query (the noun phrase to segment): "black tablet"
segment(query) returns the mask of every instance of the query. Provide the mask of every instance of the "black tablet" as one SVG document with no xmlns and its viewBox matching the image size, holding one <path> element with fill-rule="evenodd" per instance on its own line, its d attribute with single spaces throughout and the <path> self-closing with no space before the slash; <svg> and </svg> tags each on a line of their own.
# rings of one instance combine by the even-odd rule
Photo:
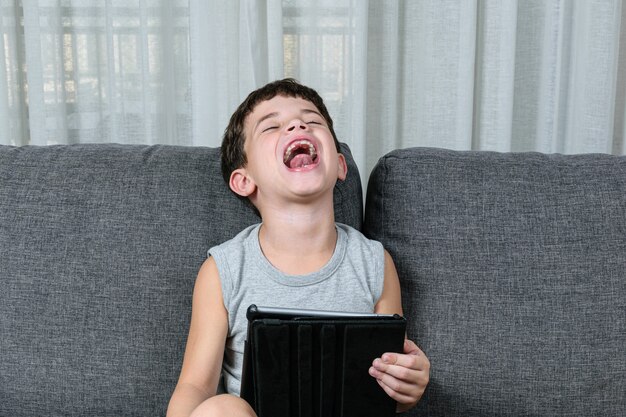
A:
<svg viewBox="0 0 626 417">
<path fill-rule="evenodd" d="M 406 320 L 398 315 L 384 315 L 369 313 L 353 313 L 313 310 L 276 308 L 251 305 L 247 310 L 248 330 L 245 348 L 241 390 L 241 397 L 248 401 L 259 417 L 327 416 L 390 417 L 395 415 L 396 404 L 367 372 L 373 360 L 386 352 L 402 352 L 406 328 Z"/>
</svg>

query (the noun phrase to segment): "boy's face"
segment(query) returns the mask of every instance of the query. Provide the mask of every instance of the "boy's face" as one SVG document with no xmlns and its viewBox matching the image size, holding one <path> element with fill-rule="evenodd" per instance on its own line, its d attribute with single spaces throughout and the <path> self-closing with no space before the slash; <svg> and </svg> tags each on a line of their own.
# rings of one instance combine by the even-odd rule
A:
<svg viewBox="0 0 626 417">
<path fill-rule="evenodd" d="M 333 188 L 337 180 L 345 180 L 347 169 L 344 156 L 337 152 L 334 140 L 326 121 L 312 103 L 302 98 L 276 96 L 271 99 L 258 104 L 246 119 L 244 129 L 246 140 L 244 147 L 248 161 L 247 166 L 234 171 L 230 179 L 230 187 L 238 194 L 249 197 L 258 208 L 266 202 L 277 202 L 282 197 L 299 199 L 312 198 Z"/>
</svg>

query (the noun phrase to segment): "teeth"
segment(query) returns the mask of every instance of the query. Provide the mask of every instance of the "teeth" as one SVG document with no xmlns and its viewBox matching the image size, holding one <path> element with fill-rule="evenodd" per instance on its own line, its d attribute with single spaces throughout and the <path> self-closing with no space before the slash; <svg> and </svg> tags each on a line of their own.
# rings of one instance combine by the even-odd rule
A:
<svg viewBox="0 0 626 417">
<path fill-rule="evenodd" d="M 310 141 L 306 140 L 300 140 L 294 142 L 288 147 L 286 151 L 283 159 L 284 163 L 288 162 L 294 149 L 302 147 L 308 146 L 309 154 L 314 160 L 316 157 L 316 153 L 315 149 L 313 145 Z"/>
</svg>

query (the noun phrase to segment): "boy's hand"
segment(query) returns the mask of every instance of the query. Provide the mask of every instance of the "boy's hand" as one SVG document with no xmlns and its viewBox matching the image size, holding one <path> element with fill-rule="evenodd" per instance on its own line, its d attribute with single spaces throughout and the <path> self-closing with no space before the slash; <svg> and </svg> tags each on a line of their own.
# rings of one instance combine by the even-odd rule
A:
<svg viewBox="0 0 626 417">
<path fill-rule="evenodd" d="M 384 391 L 398 403 L 397 412 L 405 411 L 413 407 L 420 399 L 424 392 L 429 380 L 430 362 L 424 353 L 419 349 L 415 343 L 405 338 L 403 350 L 404 354 L 392 353 L 384 353 L 381 358 L 374 359 L 372 366 L 369 371 L 370 375 L 375 378 Z"/>
</svg>

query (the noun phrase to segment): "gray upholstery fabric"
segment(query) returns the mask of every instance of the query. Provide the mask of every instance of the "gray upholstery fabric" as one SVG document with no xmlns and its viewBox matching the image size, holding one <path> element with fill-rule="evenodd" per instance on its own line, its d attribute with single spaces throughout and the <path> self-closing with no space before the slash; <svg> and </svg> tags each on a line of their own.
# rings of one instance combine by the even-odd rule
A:
<svg viewBox="0 0 626 417">
<path fill-rule="evenodd" d="M 163 416 L 179 372 L 190 315 L 190 302 L 195 276 L 208 248 L 229 238 L 258 218 L 227 190 L 219 171 L 219 150 L 207 148 L 116 145 L 71 145 L 44 147 L 0 147 L 0 416 Z M 349 178 L 336 188 L 337 220 L 361 228 L 362 200 L 359 175 L 346 147 L 350 168 Z"/>
<path fill-rule="evenodd" d="M 626 158 L 606 155 L 584 155 L 572 156 L 451 151 L 430 149 L 407 149 L 392 152 L 380 160 L 369 180 L 364 228 L 365 234 L 381 241 L 395 259 L 402 284 L 404 309 L 409 320 L 410 334 L 431 358 L 431 382 L 423 401 L 408 416 L 626 416 Z"/>
</svg>

